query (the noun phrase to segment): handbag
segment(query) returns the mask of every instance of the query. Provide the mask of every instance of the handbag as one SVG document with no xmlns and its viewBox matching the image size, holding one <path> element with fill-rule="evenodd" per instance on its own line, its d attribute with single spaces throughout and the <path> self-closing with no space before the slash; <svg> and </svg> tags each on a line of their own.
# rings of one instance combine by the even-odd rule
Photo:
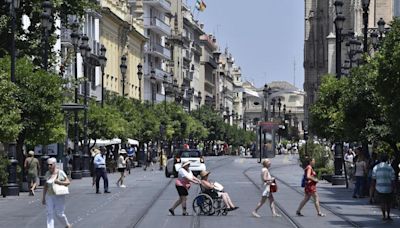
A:
<svg viewBox="0 0 400 228">
<path fill-rule="evenodd" d="M 304 188 L 306 184 L 306 177 L 304 174 L 301 182 L 301 187 L 303 187 Z"/>
<path fill-rule="evenodd" d="M 69 190 L 67 186 L 63 185 L 55 184 L 53 181 L 52 187 L 53 191 L 55 194 L 56 195 L 67 195 L 69 194 Z M 58 180 L 58 173 L 56 179 Z"/>
<path fill-rule="evenodd" d="M 270 192 L 277 192 L 278 188 L 275 180 L 274 179 L 270 186 Z"/>
</svg>

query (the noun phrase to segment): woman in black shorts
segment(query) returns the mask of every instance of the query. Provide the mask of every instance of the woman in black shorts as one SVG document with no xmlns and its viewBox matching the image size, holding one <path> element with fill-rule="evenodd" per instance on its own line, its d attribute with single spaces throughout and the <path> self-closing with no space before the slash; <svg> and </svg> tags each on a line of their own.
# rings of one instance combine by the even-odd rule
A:
<svg viewBox="0 0 400 228">
<path fill-rule="evenodd" d="M 186 203 L 188 192 L 189 187 L 190 189 L 191 183 L 195 183 L 200 184 L 201 182 L 198 178 L 197 179 L 189 169 L 190 165 L 190 161 L 184 163 L 178 172 L 178 177 L 175 182 L 176 187 L 179 197 L 179 198 L 169 210 L 169 212 L 173 215 L 175 215 L 174 211 L 176 207 L 178 207 L 181 203 L 183 214 L 181 214 L 185 216 L 188 215 L 186 208 Z"/>
<path fill-rule="evenodd" d="M 126 188 L 127 187 L 123 184 L 125 176 L 125 173 L 127 161 L 128 160 L 127 153 L 125 149 L 121 149 L 119 152 L 120 155 L 117 162 L 118 172 L 120 172 L 120 176 L 121 175 L 116 184 L 117 184 L 117 186 L 122 188 Z"/>
</svg>

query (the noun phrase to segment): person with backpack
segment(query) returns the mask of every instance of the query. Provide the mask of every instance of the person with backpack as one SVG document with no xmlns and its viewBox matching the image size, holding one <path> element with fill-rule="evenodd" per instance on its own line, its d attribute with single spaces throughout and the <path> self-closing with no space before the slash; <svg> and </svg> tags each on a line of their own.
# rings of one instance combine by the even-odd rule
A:
<svg viewBox="0 0 400 228">
<path fill-rule="evenodd" d="M 318 182 L 317 176 L 315 170 L 314 172 L 313 167 L 315 164 L 315 159 L 313 158 L 309 158 L 308 160 L 308 164 L 304 170 L 304 178 L 303 176 L 305 183 L 304 182 L 305 193 L 304 198 L 301 202 L 296 212 L 296 215 L 300 216 L 304 216 L 301 212 L 302 209 L 305 205 L 310 199 L 312 197 L 313 197 L 316 210 L 317 210 L 317 215 L 321 217 L 327 216 L 326 215 L 322 213 L 320 208 L 319 197 L 317 193 L 316 185 Z"/>
</svg>

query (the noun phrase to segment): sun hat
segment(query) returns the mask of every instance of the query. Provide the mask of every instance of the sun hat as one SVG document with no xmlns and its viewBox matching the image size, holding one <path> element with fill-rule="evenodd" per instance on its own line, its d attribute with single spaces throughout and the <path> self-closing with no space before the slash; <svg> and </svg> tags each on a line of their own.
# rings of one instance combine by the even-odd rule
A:
<svg viewBox="0 0 400 228">
<path fill-rule="evenodd" d="M 203 178 L 209 175 L 211 173 L 208 171 L 204 170 L 200 172 L 201 179 L 202 178 Z"/>
<path fill-rule="evenodd" d="M 34 151 L 31 150 L 27 153 L 31 156 L 34 156 Z"/>
<path fill-rule="evenodd" d="M 184 167 L 190 165 L 190 161 L 186 161 L 188 162 L 183 163 L 182 167 Z"/>
<path fill-rule="evenodd" d="M 125 149 L 121 149 L 119 152 L 119 154 L 126 154 L 127 153 Z"/>
</svg>

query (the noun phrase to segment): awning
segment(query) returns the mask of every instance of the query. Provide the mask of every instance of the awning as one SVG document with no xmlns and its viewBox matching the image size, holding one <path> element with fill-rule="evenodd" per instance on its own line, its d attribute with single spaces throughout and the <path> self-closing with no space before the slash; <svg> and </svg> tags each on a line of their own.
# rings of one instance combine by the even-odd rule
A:
<svg viewBox="0 0 400 228">
<path fill-rule="evenodd" d="M 138 140 L 130 139 L 128 137 L 128 144 L 133 145 L 139 145 L 139 141 Z"/>
<path fill-rule="evenodd" d="M 259 96 L 258 92 L 257 92 L 253 90 L 241 87 L 235 87 L 234 91 L 232 92 L 239 93 L 246 93 L 248 95 L 256 97 L 260 97 Z"/>
</svg>

